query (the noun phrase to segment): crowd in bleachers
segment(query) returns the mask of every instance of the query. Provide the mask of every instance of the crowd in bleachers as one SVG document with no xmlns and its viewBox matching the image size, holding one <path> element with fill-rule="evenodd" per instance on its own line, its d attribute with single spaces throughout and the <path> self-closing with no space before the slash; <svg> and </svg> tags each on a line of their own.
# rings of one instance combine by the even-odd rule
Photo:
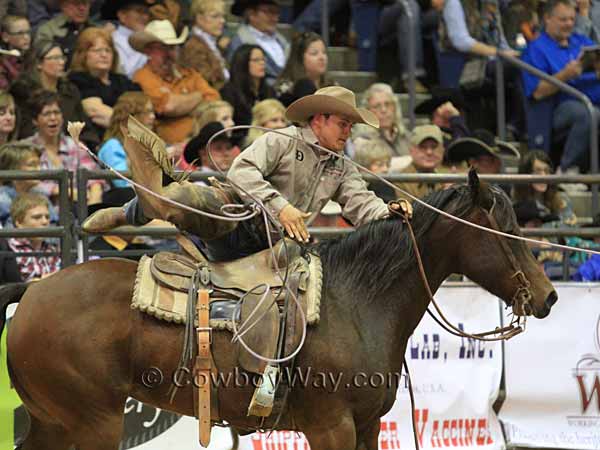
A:
<svg viewBox="0 0 600 450">
<path fill-rule="evenodd" d="M 207 143 L 213 135 L 232 125 L 254 125 L 275 130 L 289 125 L 284 110 L 294 101 L 323 87 L 339 84 L 328 67 L 328 49 L 321 33 L 321 0 L 282 3 L 278 0 L 115 0 L 1 0 L 0 7 L 0 170 L 17 170 L 100 168 L 104 164 L 123 171 L 128 169 L 123 130 L 131 115 L 166 141 L 169 155 L 177 169 L 196 171 L 227 170 L 236 157 L 266 131 L 239 130 L 218 136 L 207 155 Z M 600 43 L 600 0 L 435 0 L 329 0 L 328 7 L 331 24 L 330 40 L 335 44 L 357 48 L 358 69 L 377 73 L 377 82 L 358 94 L 363 106 L 379 118 L 379 130 L 365 124 L 355 125 L 344 153 L 375 173 L 461 173 L 474 166 L 480 174 L 519 173 L 525 174 L 584 173 L 590 170 L 590 119 L 584 105 L 547 82 L 505 63 L 508 141 L 496 138 L 494 74 L 499 54 L 515 56 L 585 93 L 595 105 L 600 105 L 600 58 L 591 49 L 583 59 L 582 49 Z M 44 227 L 58 221 L 58 184 L 53 181 L 18 180 L 0 185 L 0 221 L 3 228 Z M 588 186 L 533 184 L 501 187 L 512 197 L 521 227 L 574 227 L 583 223 L 575 216 L 568 194 Z M 35 254 L 0 258 L 2 281 L 28 280 L 48 276 L 60 267 L 60 257 L 37 253 L 56 250 L 56 241 L 40 238 L 11 238 L 1 242 L 1 250 Z M 121 205 L 134 196 L 128 182 L 119 179 L 110 181 L 91 180 L 86 187 L 89 210 Z M 419 125 L 410 130 L 398 94 L 407 88 L 410 43 L 415 43 L 415 73 L 419 92 L 428 94 L 415 110 Z M 96 249 L 152 248 L 138 239 L 97 236 L 90 246 Z M 536 257 L 550 275 L 561 278 L 564 254 L 544 248 L 535 248 Z M 577 279 L 597 279 L 594 262 L 577 253 L 570 258 L 571 271 Z M 420 198 L 446 185 L 424 182 L 399 184 L 400 188 Z M 97 158 L 79 147 L 66 131 L 67 121 L 85 122 L 81 139 Z M 402 197 L 388 186 L 373 180 L 368 187 L 385 200 Z M 352 226 L 333 212 L 333 220 L 324 213 L 319 223 Z M 566 242 L 588 248 L 600 247 L 595 241 L 573 237 Z M 281 32 L 282 21 L 292 24 L 292 37 Z M 76 180 L 69 196 L 76 201 Z"/>
</svg>

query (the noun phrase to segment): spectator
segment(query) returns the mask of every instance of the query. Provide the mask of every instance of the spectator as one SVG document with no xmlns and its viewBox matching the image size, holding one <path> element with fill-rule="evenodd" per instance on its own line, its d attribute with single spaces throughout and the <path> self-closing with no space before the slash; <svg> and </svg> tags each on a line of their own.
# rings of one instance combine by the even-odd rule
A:
<svg viewBox="0 0 600 450">
<path fill-rule="evenodd" d="M 321 36 L 313 32 L 304 32 L 296 36 L 292 42 L 291 52 L 286 65 L 275 84 L 276 95 L 285 106 L 289 106 L 294 101 L 306 95 L 312 94 L 318 89 L 331 84 L 326 78 L 328 66 L 328 59 L 327 50 Z"/>
<path fill-rule="evenodd" d="M 11 170 L 34 171 L 40 170 L 40 161 L 41 149 L 37 146 L 22 142 L 12 142 L 0 146 L 0 170 Z M 10 215 L 10 208 L 15 198 L 20 194 L 31 192 L 44 193 L 39 188 L 40 180 L 17 180 L 13 181 L 6 181 L 0 187 L 0 224 L 3 226 L 13 226 Z M 48 204 L 51 216 L 51 222 L 58 222 L 58 215 L 56 209 L 52 207 L 48 200 Z"/>
<path fill-rule="evenodd" d="M 243 16 L 245 22 L 238 29 L 229 46 L 228 57 L 231 63 L 233 74 L 234 56 L 239 47 L 244 44 L 258 46 L 264 51 L 265 57 L 267 82 L 272 85 L 283 70 L 290 52 L 290 45 L 286 38 L 277 31 L 280 11 L 279 3 L 275 0 L 235 0 L 231 8 L 231 13 L 238 16 Z"/>
<path fill-rule="evenodd" d="M 115 170 L 124 171 L 128 170 L 128 166 L 127 157 L 123 145 L 124 137 L 122 131 L 122 127 L 126 128 L 128 119 L 130 115 L 136 118 L 152 131 L 155 120 L 154 108 L 149 98 L 142 92 L 126 92 L 120 97 L 115 105 L 109 126 L 104 136 L 105 141 L 100 148 L 98 155 L 99 159 Z M 122 188 L 130 186 L 126 181 L 120 179 L 116 179 L 111 181 L 114 187 Z"/>
<path fill-rule="evenodd" d="M 376 144 L 373 146 L 362 146 L 356 149 L 354 157 L 354 161 L 374 173 L 380 175 L 388 174 L 390 168 L 392 155 L 387 145 Z M 388 202 L 396 199 L 396 193 L 394 189 L 380 180 L 376 179 L 368 183 L 368 188 L 374 192 L 379 197 Z"/>
<path fill-rule="evenodd" d="M 0 285 L 7 283 L 23 282 L 22 281 L 18 266 L 16 263 L 16 257 L 9 254 L 0 255 Z M 8 239 L 0 239 L 0 252 L 12 252 L 8 244 Z"/>
<path fill-rule="evenodd" d="M 570 85 L 587 95 L 597 107 L 600 103 L 600 85 L 597 72 L 591 71 L 584 73 L 580 57 L 581 47 L 593 45 L 593 41 L 582 35 L 573 32 L 576 12 L 571 0 L 550 0 L 546 5 L 544 17 L 545 27 L 538 38 L 529 45 L 523 56 L 524 61 Z M 583 171 L 588 168 L 590 119 L 584 104 L 566 94 L 559 92 L 555 86 L 523 71 L 523 77 L 526 95 L 536 101 L 551 97 L 556 98 L 556 105 L 554 109 L 552 126 L 555 131 L 568 131 L 567 138 L 560 162 L 559 172 Z"/>
<path fill-rule="evenodd" d="M 220 122 L 225 129 L 236 125 L 233 119 L 234 110 L 232 105 L 226 101 L 222 100 L 217 100 L 212 102 L 211 102 L 204 105 L 199 109 L 195 119 L 192 134 L 195 137 L 205 125 L 211 122 Z"/>
<path fill-rule="evenodd" d="M 183 46 L 180 57 L 180 61 L 183 66 L 196 69 L 213 88 L 220 89 L 230 77 L 224 58 L 218 45 L 218 40 L 223 33 L 225 21 L 225 3 L 221 0 L 193 0 L 190 13 L 194 21 L 192 29 L 192 34 Z"/>
<path fill-rule="evenodd" d="M 432 90 L 432 96 L 428 99 L 418 105 L 415 109 L 415 114 L 429 116 L 431 123 L 438 126 L 442 130 L 444 137 L 444 147 L 447 149 L 450 143 L 461 137 L 466 137 L 471 134 L 462 112 L 465 108 L 466 104 L 465 100 L 460 90 L 448 88 L 438 88 Z"/>
<path fill-rule="evenodd" d="M 28 193 L 17 196 L 11 207 L 11 216 L 16 228 L 44 228 L 48 226 L 50 217 L 46 197 L 42 195 L 33 193 Z M 56 272 L 60 269 L 61 260 L 58 255 L 47 255 L 43 256 L 17 256 L 16 261 L 23 281 L 30 281 L 43 278 Z M 9 238 L 9 247 L 16 253 L 49 252 L 57 252 L 58 248 L 53 244 L 49 243 L 45 238 L 35 238 Z"/>
<path fill-rule="evenodd" d="M 157 116 L 156 130 L 159 136 L 169 144 L 174 144 L 182 142 L 187 139 L 193 127 L 195 110 L 207 102 L 219 99 L 219 95 L 196 70 L 180 67 L 176 62 L 177 45 L 182 44 L 186 39 L 188 33 L 186 28 L 178 38 L 170 21 L 150 21 L 143 32 L 137 32 L 131 35 L 129 41 L 134 49 L 144 52 L 148 57 L 148 61 L 144 67 L 135 73 L 134 80 L 141 85 L 144 92 L 152 100 Z"/>
<path fill-rule="evenodd" d="M 575 23 L 574 31 L 591 39 L 596 43 L 598 43 L 600 38 L 600 28 L 592 22 L 590 14 L 590 0 L 576 0 L 575 4 L 577 13 Z"/>
<path fill-rule="evenodd" d="M 158 20 L 167 20 L 171 23 L 175 30 L 181 30 L 182 14 L 182 5 L 188 5 L 190 1 L 172 0 L 148 0 L 149 9 L 151 18 L 150 19 L 151 21 Z"/>
<path fill-rule="evenodd" d="M 86 28 L 99 26 L 94 21 L 90 20 L 90 0 L 58 0 L 61 13 L 39 26 L 34 40 L 48 40 L 58 42 L 67 58 L 69 64 L 80 33 Z"/>
<path fill-rule="evenodd" d="M 466 162 L 468 166 L 475 168 L 479 174 L 498 174 L 503 172 L 503 160 L 508 159 L 519 160 L 520 154 L 516 148 L 510 143 L 496 139 L 491 133 L 486 130 L 475 130 L 472 137 L 467 137 L 458 139 L 451 143 L 447 150 L 447 158 L 450 164 L 454 164 Z"/>
<path fill-rule="evenodd" d="M 27 17 L 27 0 L 0 0 L 0 19 L 8 15 L 12 15 L 24 17 Z"/>
<path fill-rule="evenodd" d="M 117 20 L 118 24 L 116 29 L 112 34 L 115 48 L 119 56 L 119 72 L 125 74 L 129 79 L 133 78 L 134 73 L 145 65 L 147 61 L 146 55 L 133 49 L 129 43 L 128 39 L 131 34 L 142 31 L 150 20 L 150 14 L 148 6 L 145 0 L 106 0 L 103 5 L 102 10 L 102 17 L 106 20 Z"/>
<path fill-rule="evenodd" d="M 124 75 L 116 73 L 119 61 L 111 35 L 108 31 L 100 28 L 88 28 L 81 33 L 77 43 L 70 69 L 69 78 L 78 88 L 81 94 L 83 109 L 96 126 L 99 135 L 103 134 L 103 130 L 108 127 L 112 113 L 112 109 L 118 99 L 124 92 L 139 90 L 139 86 L 134 83 Z"/>
<path fill-rule="evenodd" d="M 207 145 L 212 136 L 225 129 L 220 122 L 211 122 L 203 127 L 198 136 L 189 141 L 184 150 L 182 163 L 184 170 L 217 171 L 227 172 L 231 166 L 235 157 L 240 154 L 240 150 L 226 133 L 219 134 L 211 143 L 209 157 Z"/>
<path fill-rule="evenodd" d="M 363 106 L 376 115 L 379 120 L 380 125 L 378 129 L 358 125 L 354 127 L 353 138 L 353 143 L 357 150 L 361 146 L 383 145 L 388 147 L 392 155 L 392 170 L 401 170 L 403 162 L 406 158 L 400 158 L 408 155 L 410 146 L 409 133 L 404 124 L 402 112 L 398 101 L 392 89 L 388 84 L 380 83 L 375 83 L 366 90 L 362 100 Z"/>
<path fill-rule="evenodd" d="M 285 108 L 278 100 L 272 99 L 266 99 L 256 104 L 252 109 L 252 125 L 272 129 L 278 129 L 287 127 L 289 124 L 285 116 Z M 250 129 L 244 144 L 244 148 L 245 148 L 252 144 L 258 137 L 262 136 L 265 132 L 258 129 Z"/>
<path fill-rule="evenodd" d="M 9 15 L 3 18 L 1 25 L 2 35 L 2 47 L 9 51 L 18 51 L 20 55 L 3 54 L 0 58 L 0 89 L 8 90 L 9 85 L 18 77 L 23 70 L 23 62 L 25 57 L 29 51 L 31 44 L 31 29 L 28 21 L 25 17 Z"/>
<path fill-rule="evenodd" d="M 14 140 L 18 134 L 18 130 L 16 128 L 16 116 L 14 99 L 10 93 L 0 91 L 0 145 Z"/>
<path fill-rule="evenodd" d="M 56 170 L 65 169 L 76 173 L 80 166 L 92 170 L 98 168 L 87 153 L 83 150 L 68 136 L 63 133 L 63 118 L 59 103 L 59 98 L 57 94 L 49 91 L 38 92 L 32 102 L 33 108 L 34 124 L 38 131 L 31 137 L 25 140 L 43 148 L 41 159 L 41 167 L 45 170 Z M 97 203 L 101 201 L 104 183 L 100 180 L 91 180 L 88 185 L 87 199 L 89 204 Z M 58 184 L 52 180 L 41 183 L 41 188 L 47 196 L 54 200 L 59 192 Z M 76 189 L 72 193 L 72 198 L 76 199 Z M 75 183 L 77 178 L 75 175 Z"/>
<path fill-rule="evenodd" d="M 19 113 L 18 122 L 19 138 L 25 138 L 34 134 L 33 117 L 30 102 L 33 93 L 40 90 L 46 90 L 58 93 L 60 106 L 66 121 L 73 121 L 90 122 L 82 107 L 79 89 L 65 75 L 65 58 L 59 45 L 51 41 L 36 41 L 33 47 L 31 57 L 25 71 L 12 85 L 10 91 L 19 105 Z M 96 148 L 100 140 L 94 129 L 88 126 L 83 130 L 81 138 L 91 148 Z"/>
<path fill-rule="evenodd" d="M 442 133 L 439 127 L 435 125 L 423 125 L 415 128 L 411 137 L 410 155 L 413 162 L 400 172 L 404 173 L 438 173 L 442 163 L 444 154 L 443 141 Z M 435 191 L 444 188 L 441 185 L 432 183 L 422 182 L 415 183 L 408 182 L 404 183 L 397 183 L 398 187 L 420 199 Z M 411 198 L 402 193 L 398 193 L 399 197 L 412 201 Z"/>
<path fill-rule="evenodd" d="M 550 214 L 557 216 L 559 222 L 571 226 L 576 224 L 577 219 L 572 209 L 570 200 L 566 194 L 559 191 L 555 185 L 550 185 L 543 183 L 534 183 L 530 184 L 515 185 L 513 191 L 513 199 L 517 202 L 533 201 L 537 203 L 540 210 L 545 210 Z M 545 152 L 538 150 L 531 150 L 521 160 L 518 171 L 519 174 L 550 175 L 554 172 L 551 160 Z"/>
<path fill-rule="evenodd" d="M 260 47 L 256 45 L 245 44 L 238 47 L 233 57 L 231 67 L 231 78 L 227 84 L 221 89 L 221 94 L 224 100 L 228 101 L 234 108 L 234 122 L 238 125 L 250 125 L 252 121 L 252 108 L 256 102 L 275 97 L 274 90 L 267 84 L 265 66 L 266 62 L 264 53 Z"/>
</svg>

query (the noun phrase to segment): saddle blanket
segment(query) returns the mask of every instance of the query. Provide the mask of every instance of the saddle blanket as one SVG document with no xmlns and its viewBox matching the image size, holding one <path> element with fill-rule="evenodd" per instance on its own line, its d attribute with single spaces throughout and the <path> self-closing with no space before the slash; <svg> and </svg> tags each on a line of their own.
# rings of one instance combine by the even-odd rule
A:
<svg viewBox="0 0 600 450">
<path fill-rule="evenodd" d="M 131 306 L 132 309 L 137 309 L 161 320 L 179 324 L 185 324 L 188 293 L 174 290 L 167 287 L 156 280 L 151 271 L 152 258 L 145 255 L 139 261 L 135 282 Z M 320 258 L 311 254 L 310 261 L 306 263 L 308 275 L 306 282 L 299 287 L 298 298 L 305 312 L 308 325 L 314 325 L 319 322 L 322 281 L 322 268 Z M 217 288 L 211 292 L 210 311 L 210 326 L 214 329 L 220 329 L 233 331 L 232 317 L 243 291 L 238 295 L 230 289 L 223 291 Z M 239 322 L 239 307 L 235 319 Z M 257 278 L 256 285 L 261 284 L 261 280 Z"/>
</svg>

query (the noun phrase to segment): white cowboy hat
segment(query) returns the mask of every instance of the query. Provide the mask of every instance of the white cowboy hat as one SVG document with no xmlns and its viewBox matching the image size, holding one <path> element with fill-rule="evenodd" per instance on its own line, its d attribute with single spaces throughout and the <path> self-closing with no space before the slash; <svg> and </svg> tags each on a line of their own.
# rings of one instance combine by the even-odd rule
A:
<svg viewBox="0 0 600 450">
<path fill-rule="evenodd" d="M 188 38 L 188 29 L 186 26 L 179 37 L 177 37 L 176 32 L 172 24 L 169 20 L 153 20 L 146 25 L 144 31 L 132 33 L 129 38 L 129 42 L 132 48 L 140 52 L 143 52 L 145 47 L 150 43 L 155 42 L 160 42 L 168 46 L 182 44 Z"/>
<path fill-rule="evenodd" d="M 320 113 L 323 114 L 333 114 L 345 116 L 355 123 L 364 123 L 379 129 L 379 120 L 372 112 L 366 109 L 356 107 L 356 100 L 353 92 L 345 88 L 338 86 L 331 86 L 317 90 L 314 94 L 302 97 L 291 104 L 286 111 L 286 116 L 290 121 L 299 123 L 306 122 L 310 117 Z"/>
</svg>

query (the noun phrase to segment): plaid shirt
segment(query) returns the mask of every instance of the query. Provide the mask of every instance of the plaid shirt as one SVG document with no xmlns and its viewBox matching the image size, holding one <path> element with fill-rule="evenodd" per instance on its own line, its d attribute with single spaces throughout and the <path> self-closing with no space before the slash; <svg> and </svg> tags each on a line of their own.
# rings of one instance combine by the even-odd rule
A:
<svg viewBox="0 0 600 450">
<path fill-rule="evenodd" d="M 98 169 L 97 165 L 87 153 L 77 145 L 71 137 L 61 134 L 59 145 L 59 152 L 63 166 L 53 166 L 45 150 L 41 155 L 40 160 L 41 170 L 55 170 L 66 169 L 70 171 L 76 172 L 79 167 L 83 167 L 91 170 Z M 46 195 L 50 196 L 54 187 L 58 183 L 55 181 L 47 180 L 40 183 L 39 187 Z M 25 140 L 44 149 L 44 142 L 37 132 L 36 134 Z M 88 189 L 91 185 L 98 184 L 105 185 L 103 180 L 92 180 L 88 182 Z M 74 180 L 75 184 L 77 179 L 75 176 Z"/>
<path fill-rule="evenodd" d="M 21 277 L 24 282 L 52 274 L 60 269 L 61 260 L 59 256 L 55 255 L 50 255 L 46 256 L 16 256 L 15 258 Z M 8 244 L 12 251 L 22 253 L 29 253 L 38 251 L 32 247 L 30 239 L 26 238 L 9 238 Z M 44 240 L 39 251 L 41 252 L 58 251 L 58 247 Z"/>
</svg>

